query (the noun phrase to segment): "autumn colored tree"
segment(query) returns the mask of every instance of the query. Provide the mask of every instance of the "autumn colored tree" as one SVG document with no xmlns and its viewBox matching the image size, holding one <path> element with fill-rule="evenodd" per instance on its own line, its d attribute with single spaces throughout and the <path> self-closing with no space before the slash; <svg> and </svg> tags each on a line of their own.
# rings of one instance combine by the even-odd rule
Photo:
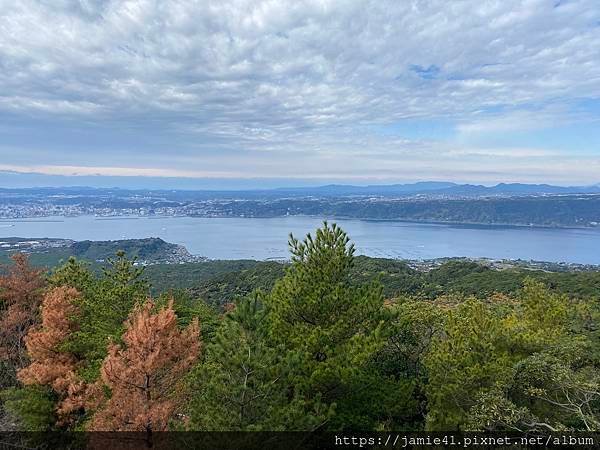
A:
<svg viewBox="0 0 600 450">
<path fill-rule="evenodd" d="M 28 354 L 31 361 L 30 365 L 18 371 L 18 379 L 26 386 L 47 386 L 51 388 L 58 398 L 56 409 L 59 424 L 65 424 L 72 420 L 71 415 L 75 412 L 83 409 L 85 401 L 94 388 L 86 384 L 78 377 L 77 372 L 80 362 L 76 356 L 69 352 L 64 350 L 64 345 L 77 328 L 76 318 L 79 312 L 76 303 L 80 295 L 74 288 L 64 287 L 59 287 L 51 290 L 44 297 L 41 309 L 42 321 L 40 325 L 31 328 L 25 339 Z"/>
<path fill-rule="evenodd" d="M 56 391 L 63 391 L 66 387 L 68 374 L 73 372 L 76 362 L 74 356 L 59 349 L 74 330 L 75 326 L 74 317 L 78 311 L 74 303 L 80 294 L 73 288 L 59 287 L 52 290 L 45 295 L 41 311 L 42 321 L 40 326 L 32 328 L 25 339 L 28 353 L 32 363 L 20 371 L 18 375 L 21 382 L 26 385 L 36 384 L 52 386 Z"/>
<path fill-rule="evenodd" d="M 0 359 L 7 365 L 7 369 L 13 372 L 24 366 L 27 361 L 24 339 L 30 327 L 37 322 L 45 283 L 42 270 L 31 267 L 26 254 L 19 253 L 12 255 L 13 264 L 4 268 L 6 272 L 0 279 Z M 2 378 L 8 381 L 14 377 L 8 375 Z M 0 388 L 5 383 L 0 382 Z"/>
<path fill-rule="evenodd" d="M 154 431 L 166 431 L 179 405 L 177 387 L 182 378 L 196 360 L 200 350 L 199 327 L 198 322 L 194 321 L 184 330 L 179 329 L 172 302 L 157 311 L 154 303 L 150 300 L 136 308 L 127 322 L 122 345 L 113 342 L 109 344 L 108 355 L 101 366 L 101 380 L 111 393 L 95 414 L 88 428 L 94 431 L 141 431 L 150 437 Z"/>
</svg>

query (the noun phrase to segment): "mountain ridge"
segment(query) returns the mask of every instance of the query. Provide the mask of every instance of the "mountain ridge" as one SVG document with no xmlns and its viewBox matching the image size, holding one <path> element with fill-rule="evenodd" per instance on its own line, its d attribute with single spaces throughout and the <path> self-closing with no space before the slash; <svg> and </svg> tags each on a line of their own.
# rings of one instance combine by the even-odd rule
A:
<svg viewBox="0 0 600 450">
<path fill-rule="evenodd" d="M 112 188 L 83 186 L 45 187 L 10 188 L 0 188 L 0 194 L 5 193 L 33 193 L 37 192 L 46 194 L 103 193 L 179 193 L 183 195 L 222 196 L 264 196 L 268 197 L 287 196 L 321 196 L 325 197 L 346 196 L 398 196 L 421 195 L 454 196 L 518 196 L 552 194 L 556 195 L 565 194 L 600 194 L 600 183 L 586 186 L 560 186 L 548 184 L 508 183 L 500 183 L 490 186 L 479 184 L 460 184 L 452 182 L 436 181 L 422 181 L 416 183 L 369 185 L 336 184 L 308 187 L 288 187 L 257 189 L 199 189 L 195 190 L 179 189 L 133 189 L 117 187 Z"/>
</svg>

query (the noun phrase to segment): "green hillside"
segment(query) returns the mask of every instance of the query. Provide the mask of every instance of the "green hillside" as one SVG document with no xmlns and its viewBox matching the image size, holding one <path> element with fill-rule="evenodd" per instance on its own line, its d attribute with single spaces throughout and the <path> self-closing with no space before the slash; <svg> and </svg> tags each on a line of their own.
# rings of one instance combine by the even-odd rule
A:
<svg viewBox="0 0 600 450">
<path fill-rule="evenodd" d="M 483 298 L 495 292 L 513 295 L 517 293 L 527 277 L 541 281 L 552 290 L 578 298 L 588 298 L 600 295 L 600 271 L 547 272 L 518 269 L 495 270 L 480 263 L 461 260 L 450 260 L 427 272 L 418 271 L 408 266 L 406 262 L 396 260 L 358 256 L 351 271 L 351 278 L 355 284 L 362 284 L 377 280 L 382 284 L 385 298 L 393 298 L 407 295 L 427 299 L 449 294 L 458 294 Z M 155 292 L 182 289 L 187 291 L 195 298 L 200 298 L 211 304 L 221 305 L 243 297 L 257 288 L 269 291 L 278 279 L 282 278 L 285 272 L 286 263 L 240 260 L 229 261 L 211 261 L 181 265 L 154 265 L 146 268 L 145 275 L 150 281 Z"/>
<path fill-rule="evenodd" d="M 152 238 L 106 241 L 81 241 L 77 242 L 69 240 L 57 239 L 6 238 L 1 239 L 5 246 L 0 251 L 0 262 L 7 263 L 14 252 L 21 251 L 28 254 L 33 265 L 51 268 L 60 264 L 72 256 L 84 261 L 89 262 L 94 266 L 100 265 L 109 258 L 114 257 L 118 251 L 123 251 L 128 258 L 136 258 L 140 264 L 175 263 L 194 261 L 199 260 L 187 252 L 184 248 L 175 244 L 168 243 L 159 238 Z"/>
</svg>

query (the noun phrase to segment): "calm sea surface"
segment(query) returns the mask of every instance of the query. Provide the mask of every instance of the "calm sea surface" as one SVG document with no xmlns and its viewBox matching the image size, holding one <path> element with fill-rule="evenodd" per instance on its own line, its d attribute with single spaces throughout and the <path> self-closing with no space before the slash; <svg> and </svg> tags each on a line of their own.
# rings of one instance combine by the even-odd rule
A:
<svg viewBox="0 0 600 450">
<path fill-rule="evenodd" d="M 299 238 L 319 227 L 323 219 L 308 217 L 290 217 L 265 219 L 243 218 L 198 218 L 184 217 L 162 218 L 119 218 L 107 219 L 86 216 L 73 218 L 29 219 L 17 221 L 0 220 L 0 237 L 66 238 L 76 240 L 109 240 L 152 237 L 159 237 L 169 242 L 185 245 L 191 253 L 215 259 L 266 259 L 287 257 L 287 237 L 291 231 Z M 419 259 L 459 256 L 558 261 L 592 264 L 600 264 L 600 229 L 557 229 L 459 225 L 420 224 L 390 221 L 336 220 L 356 245 L 358 253 L 377 257 Z"/>
</svg>

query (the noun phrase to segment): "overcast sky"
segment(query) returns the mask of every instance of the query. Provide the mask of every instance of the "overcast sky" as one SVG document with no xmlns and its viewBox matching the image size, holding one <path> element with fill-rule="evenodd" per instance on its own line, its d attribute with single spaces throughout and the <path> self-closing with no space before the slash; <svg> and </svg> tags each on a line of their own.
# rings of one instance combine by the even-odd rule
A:
<svg viewBox="0 0 600 450">
<path fill-rule="evenodd" d="M 508 181 L 588 184 L 600 182 L 600 3 L 596 0 L 428 0 L 362 1 L 136 0 L 0 0 L 0 170 L 55 175 L 87 175 L 245 179 L 276 178 L 278 184 L 345 182 L 357 184 L 431 180 L 490 183 Z"/>
</svg>

